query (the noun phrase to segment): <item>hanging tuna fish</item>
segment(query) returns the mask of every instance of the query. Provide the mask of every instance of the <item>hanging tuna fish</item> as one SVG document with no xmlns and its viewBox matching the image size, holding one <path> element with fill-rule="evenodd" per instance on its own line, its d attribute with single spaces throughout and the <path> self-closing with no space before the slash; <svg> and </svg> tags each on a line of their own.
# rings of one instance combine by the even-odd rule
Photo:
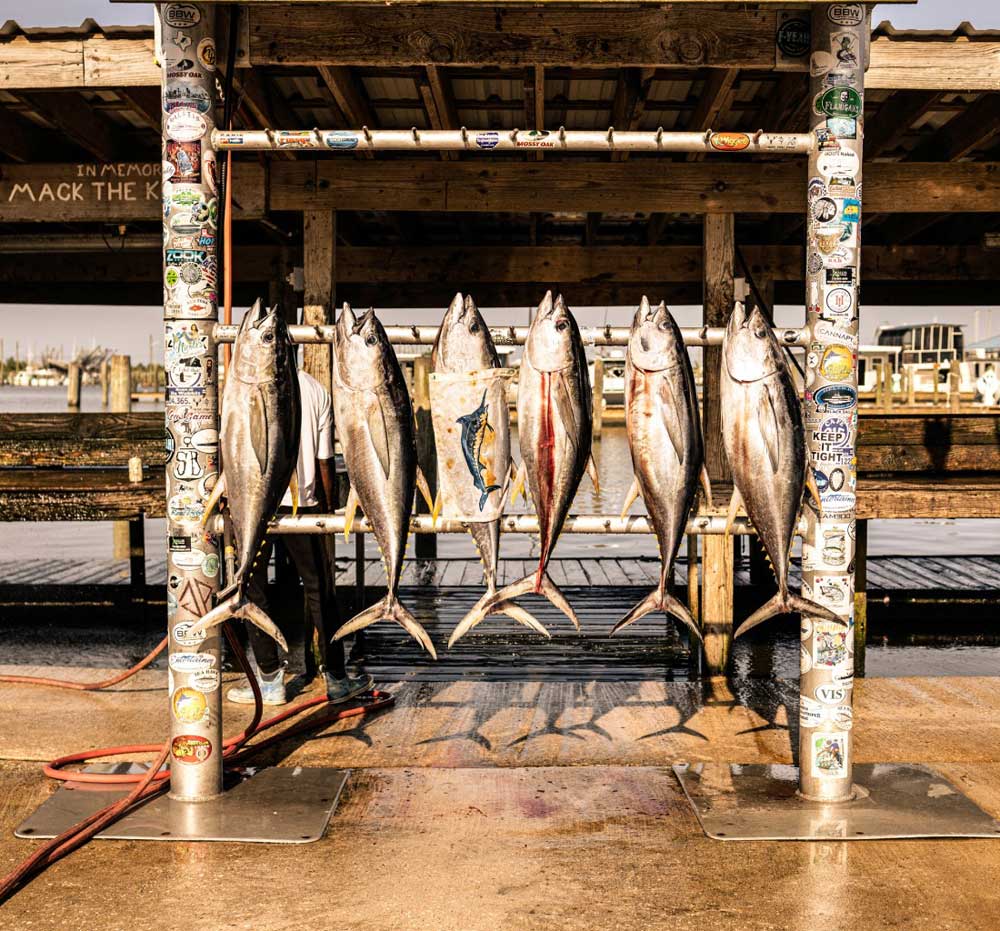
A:
<svg viewBox="0 0 1000 931">
<path fill-rule="evenodd" d="M 287 650 L 283 636 L 264 611 L 250 601 L 246 593 L 254 563 L 270 522 L 296 471 L 300 434 L 301 404 L 294 349 L 285 321 L 276 308 L 266 309 L 259 299 L 243 318 L 238 331 L 223 394 L 220 437 L 222 475 L 208 500 L 203 523 L 224 493 L 227 501 L 240 563 L 228 587 L 218 594 L 218 605 L 192 628 L 191 636 L 234 617 L 246 619 L 269 634 Z"/>
<path fill-rule="evenodd" d="M 546 571 L 551 553 L 584 473 L 589 472 L 596 488 L 598 475 L 591 456 L 592 424 L 592 400 L 588 368 L 579 328 L 560 294 L 553 302 L 551 291 L 545 294 L 529 330 L 520 369 L 517 406 L 520 449 L 523 460 L 512 490 L 512 497 L 526 480 L 538 516 L 541 551 L 537 571 L 501 589 L 478 609 L 486 615 L 496 604 L 530 592 L 542 594 L 580 629 L 577 616 Z M 462 623 L 478 622 L 474 614 Z"/>
<path fill-rule="evenodd" d="M 644 296 L 632 324 L 626 357 L 625 390 L 626 428 L 635 476 L 621 516 L 641 492 L 659 547 L 661 559 L 660 584 L 613 627 L 612 634 L 657 609 L 682 621 L 700 642 L 702 635 L 688 608 L 668 591 L 674 563 L 697 493 L 699 480 L 703 483 L 706 499 L 711 505 L 711 491 L 704 465 L 704 451 L 693 371 L 679 327 L 662 301 L 654 311 Z"/>
<path fill-rule="evenodd" d="M 344 304 L 334 332 L 333 363 L 335 414 L 351 488 L 346 508 L 346 535 L 350 532 L 358 506 L 367 518 L 382 554 L 387 580 L 387 595 L 344 624 L 335 634 L 337 640 L 382 619 L 398 623 L 436 659 L 436 650 L 427 632 L 397 597 L 416 484 L 429 499 L 429 491 L 417 465 L 412 407 L 399 364 L 384 329 L 372 310 L 357 318 L 348 304 Z"/>
<path fill-rule="evenodd" d="M 496 594 L 501 517 L 510 485 L 510 441 L 507 387 L 514 370 L 501 368 L 490 332 L 471 297 L 457 294 L 445 315 L 432 354 L 430 396 L 438 466 L 438 496 L 432 513 L 465 522 L 478 548 L 483 566 L 486 592 L 450 636 L 449 647 L 486 616 L 479 609 Z M 546 635 L 545 628 L 526 611 L 508 600 L 493 604 L 487 613 L 502 613 Z"/>
<path fill-rule="evenodd" d="M 726 528 L 730 526 L 742 502 L 773 567 L 779 592 L 739 626 L 734 636 L 741 635 L 774 615 L 798 611 L 823 620 L 846 623 L 831 611 L 788 590 L 789 557 L 807 483 L 817 502 L 819 498 L 807 462 L 801 406 L 780 346 L 768 321 L 756 306 L 750 313 L 737 301 L 723 338 L 720 388 L 723 440 L 735 485 Z"/>
</svg>

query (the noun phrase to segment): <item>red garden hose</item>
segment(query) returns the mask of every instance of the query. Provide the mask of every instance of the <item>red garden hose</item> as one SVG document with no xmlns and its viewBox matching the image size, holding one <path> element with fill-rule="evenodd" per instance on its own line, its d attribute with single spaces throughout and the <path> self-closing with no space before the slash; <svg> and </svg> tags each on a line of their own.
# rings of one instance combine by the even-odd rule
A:
<svg viewBox="0 0 1000 931">
<path fill-rule="evenodd" d="M 102 748 L 66 755 L 45 765 L 43 772 L 52 779 L 83 783 L 117 785 L 136 784 L 128 795 L 93 814 L 43 845 L 11 872 L 0 879 L 0 905 L 27 881 L 64 856 L 81 846 L 131 810 L 136 804 L 164 792 L 168 785 L 169 771 L 160 769 L 169 757 L 169 742 L 165 744 L 141 744 Z M 325 695 L 310 699 L 290 707 L 262 722 L 263 703 L 258 681 L 240 644 L 227 622 L 224 631 L 229 645 L 246 675 L 254 693 L 255 705 L 252 721 L 241 733 L 224 741 L 223 758 L 230 766 L 238 765 L 255 753 L 291 736 L 334 723 L 345 718 L 367 714 L 392 705 L 395 697 L 381 690 L 372 690 L 368 703 L 334 711 L 318 719 L 307 721 L 278 732 L 251 746 L 244 746 L 252 738 L 306 710 L 329 702 Z M 64 771 L 63 766 L 100 758 L 148 752 L 158 754 L 144 774 L 99 774 Z M 125 672 L 99 683 L 76 683 L 42 677 L 0 676 L 0 681 L 85 690 L 93 690 L 120 683 L 151 663 L 166 645 L 166 638 L 142 661 Z"/>
</svg>

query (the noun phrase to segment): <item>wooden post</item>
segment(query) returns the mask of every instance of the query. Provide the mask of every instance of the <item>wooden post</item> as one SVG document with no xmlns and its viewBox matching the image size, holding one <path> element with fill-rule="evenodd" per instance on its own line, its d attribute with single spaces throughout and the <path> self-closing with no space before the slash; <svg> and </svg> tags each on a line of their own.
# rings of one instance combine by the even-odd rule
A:
<svg viewBox="0 0 1000 931">
<path fill-rule="evenodd" d="M 958 411 L 961 404 L 961 377 L 957 360 L 953 360 L 948 376 L 949 396 L 950 409 L 953 411 Z"/>
<path fill-rule="evenodd" d="M 905 368 L 906 372 L 907 390 L 907 398 L 906 402 L 909 407 L 914 407 L 916 402 L 915 393 L 915 366 L 912 364 L 907 364 Z"/>
<path fill-rule="evenodd" d="M 437 466 L 436 449 L 432 425 L 429 386 L 429 378 L 431 370 L 431 356 L 427 354 L 414 359 L 412 377 L 412 393 L 416 432 L 417 457 L 418 463 L 430 487 L 432 496 L 437 494 Z M 418 558 L 437 558 L 437 534 L 420 534 L 416 536 L 415 553 Z M 429 513 L 429 509 L 419 492 L 416 497 L 416 510 L 418 514 Z"/>
<path fill-rule="evenodd" d="M 67 375 L 67 404 L 70 409 L 76 411 L 80 410 L 81 396 L 82 372 L 81 365 L 77 362 L 70 362 Z"/>
<path fill-rule="evenodd" d="M 856 524 L 855 557 L 854 633 L 854 671 L 856 676 L 865 677 L 867 622 L 867 538 L 868 520 L 858 520 Z"/>
<path fill-rule="evenodd" d="M 303 325 L 322 325 L 332 322 L 333 315 L 335 260 L 336 215 L 333 210 L 318 210 L 304 212 L 304 239 L 303 272 L 304 280 Z M 303 348 L 303 369 L 332 391 L 330 349 L 328 344 L 310 344 Z"/>
<path fill-rule="evenodd" d="M 109 403 L 109 388 L 110 384 L 109 371 L 110 366 L 108 360 L 104 359 L 100 365 L 99 374 L 101 390 L 101 402 L 103 407 L 107 407 Z"/>
<path fill-rule="evenodd" d="M 131 409 L 131 370 L 130 357 L 126 355 L 114 355 L 111 360 L 110 375 L 110 413 L 128 413 Z M 131 558 L 131 539 L 134 532 L 131 528 L 132 521 L 114 521 L 113 526 L 113 559 L 124 560 Z"/>
<path fill-rule="evenodd" d="M 604 359 L 600 356 L 595 356 L 594 361 L 592 388 L 593 410 L 592 433 L 593 438 L 599 440 L 602 432 L 604 405 Z"/>
<path fill-rule="evenodd" d="M 687 534 L 687 557 L 688 577 L 687 581 L 688 591 L 688 607 L 694 619 L 698 621 L 701 615 L 701 609 L 699 587 L 699 574 L 698 535 Z"/>
<path fill-rule="evenodd" d="M 707 669 L 712 676 L 724 675 L 728 667 L 732 635 L 734 591 L 734 551 L 732 540 L 723 535 L 705 535 L 702 540 L 702 560 L 703 570 L 701 624 L 704 638 L 704 647 Z"/>
<path fill-rule="evenodd" d="M 125 413 L 131 410 L 131 364 L 129 355 L 114 355 L 111 360 L 110 373 L 110 409 L 112 413 Z"/>
<path fill-rule="evenodd" d="M 933 380 L 932 385 L 932 405 L 937 407 L 938 403 L 940 363 L 934 363 L 932 376 Z"/>
<path fill-rule="evenodd" d="M 733 620 L 734 556 L 732 541 L 724 537 L 706 536 L 702 542 L 702 594 L 700 620 L 704 634 L 706 663 L 711 675 L 724 675 L 728 663 Z M 732 312 L 734 299 L 734 215 L 709 213 L 704 217 L 704 264 L 703 323 L 707 326 L 725 326 Z M 706 466 L 712 482 L 727 482 L 731 478 L 721 439 L 720 377 L 721 347 L 707 347 L 703 352 L 703 424 Z"/>
</svg>

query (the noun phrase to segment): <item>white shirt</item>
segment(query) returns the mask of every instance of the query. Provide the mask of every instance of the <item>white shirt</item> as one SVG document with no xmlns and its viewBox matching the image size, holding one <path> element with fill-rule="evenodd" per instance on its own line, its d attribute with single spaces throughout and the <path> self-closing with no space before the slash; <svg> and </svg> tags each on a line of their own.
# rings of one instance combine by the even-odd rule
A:
<svg viewBox="0 0 1000 931">
<path fill-rule="evenodd" d="M 298 486 L 299 505 L 303 507 L 317 505 L 316 488 L 316 461 L 333 458 L 334 448 L 330 394 L 318 381 L 304 371 L 299 369 L 298 374 L 302 409 L 301 434 L 298 461 L 296 471 Z M 290 490 L 285 493 L 281 505 L 291 507 L 292 499 Z"/>
</svg>

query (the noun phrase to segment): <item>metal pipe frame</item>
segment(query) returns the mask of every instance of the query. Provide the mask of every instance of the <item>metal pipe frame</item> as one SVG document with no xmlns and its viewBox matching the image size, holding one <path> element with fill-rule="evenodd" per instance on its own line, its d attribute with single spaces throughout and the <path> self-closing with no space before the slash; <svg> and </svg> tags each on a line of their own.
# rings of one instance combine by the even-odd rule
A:
<svg viewBox="0 0 1000 931">
<path fill-rule="evenodd" d="M 384 327 L 393 345 L 434 345 L 440 327 L 434 325 L 414 326 L 390 325 Z M 630 327 L 580 327 L 583 344 L 591 346 L 627 346 L 629 338 Z M 722 327 L 681 327 L 685 345 L 690 347 L 721 346 L 724 331 Z M 332 343 L 334 338 L 334 327 L 330 325 L 319 326 L 293 325 L 289 329 L 293 342 L 301 344 Z M 525 326 L 489 327 L 496 346 L 524 345 L 530 327 Z M 781 344 L 788 347 L 806 347 L 810 341 L 810 333 L 807 329 L 793 328 L 775 328 L 774 333 Z M 213 330 L 216 343 L 230 343 L 234 341 L 238 329 L 236 325 L 217 324 Z"/>
<path fill-rule="evenodd" d="M 811 508 L 805 508 L 802 595 L 833 611 L 849 625 L 845 627 L 804 615 L 801 619 L 799 786 L 802 797 L 825 802 L 839 802 L 852 798 L 853 716 L 856 469 L 860 247 L 864 73 L 870 35 L 869 10 L 861 3 L 832 3 L 813 8 L 810 65 L 810 126 L 817 143 L 808 160 L 806 247 L 806 328 L 810 335 L 806 361 L 804 414 L 806 439 L 822 503 L 822 518 Z M 854 396 L 849 408 L 827 405 L 827 394 Z"/>
<path fill-rule="evenodd" d="M 222 762 L 221 639 L 218 630 L 194 639 L 187 631 L 210 609 L 220 581 L 222 534 L 200 527 L 206 500 L 219 471 L 218 444 L 219 419 L 216 349 L 212 331 L 217 321 L 216 190 L 215 154 L 211 138 L 215 109 L 215 8 L 209 4 L 163 3 L 157 5 L 162 83 L 162 200 L 166 240 L 163 247 L 167 445 L 166 484 L 168 527 L 168 565 L 167 610 L 169 638 L 168 682 L 171 738 L 171 797 L 185 801 L 204 802 L 222 793 Z"/>
<path fill-rule="evenodd" d="M 612 516 L 595 514 L 569 514 L 561 533 L 582 534 L 652 534 L 654 530 L 645 515 Z M 277 518 L 269 525 L 268 534 L 333 534 L 345 532 L 346 516 L 342 513 L 287 516 Z M 469 531 L 469 521 L 439 517 L 435 523 L 429 514 L 417 514 L 410 518 L 410 532 L 420 534 L 460 534 Z M 539 534 L 538 516 L 533 514 L 504 515 L 500 522 L 501 532 L 513 534 Z M 726 517 L 717 515 L 694 516 L 689 522 L 686 534 L 702 535 L 707 534 L 720 535 L 726 532 Z M 746 517 L 737 517 L 728 533 L 736 535 L 747 535 L 755 532 Z M 352 532 L 365 533 L 373 531 L 365 518 L 359 516 L 353 521 Z M 221 525 L 222 517 L 216 519 L 216 526 Z"/>
<path fill-rule="evenodd" d="M 459 151 L 490 154 L 499 152 L 549 151 L 644 152 L 654 154 L 694 153 L 761 154 L 809 154 L 816 141 L 811 133 L 770 133 L 760 130 L 750 133 L 740 131 L 668 132 L 660 128 L 654 131 L 616 131 L 613 126 L 605 130 L 490 130 L 461 128 L 454 130 L 388 130 L 363 127 L 359 130 L 345 129 L 214 131 L 213 144 L 220 151 L 320 151 L 338 153 L 386 151 L 422 152 Z"/>
</svg>

